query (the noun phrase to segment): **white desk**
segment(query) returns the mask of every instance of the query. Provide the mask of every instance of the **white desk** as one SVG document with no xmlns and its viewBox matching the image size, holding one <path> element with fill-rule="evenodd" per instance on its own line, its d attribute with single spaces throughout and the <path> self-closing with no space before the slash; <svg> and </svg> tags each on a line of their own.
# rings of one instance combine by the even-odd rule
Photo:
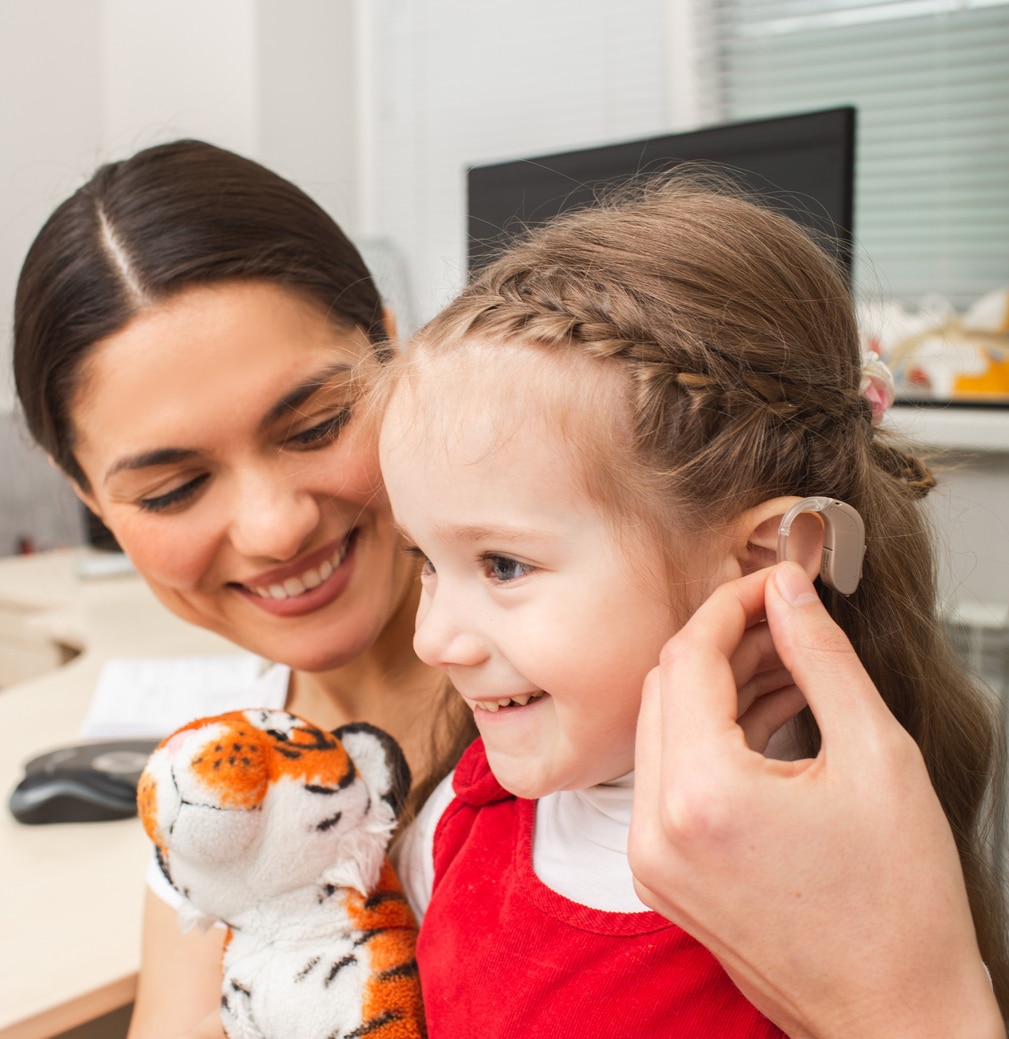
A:
<svg viewBox="0 0 1009 1039">
<path fill-rule="evenodd" d="M 136 575 L 84 581 L 75 575 L 76 563 L 91 550 L 72 549 L 32 556 L 0 559 L 0 611 L 11 617 L 22 609 L 33 640 L 39 633 L 80 650 L 80 654 L 59 668 L 0 690 L 0 972 L 0 1039 L 44 1039 L 131 1002 L 139 963 L 141 913 L 149 845 L 138 821 L 26 826 L 13 820 L 5 804 L 26 760 L 59 745 L 75 742 L 103 661 L 110 657 L 214 654 L 235 649 L 220 638 L 185 624 L 163 608 Z"/>
</svg>

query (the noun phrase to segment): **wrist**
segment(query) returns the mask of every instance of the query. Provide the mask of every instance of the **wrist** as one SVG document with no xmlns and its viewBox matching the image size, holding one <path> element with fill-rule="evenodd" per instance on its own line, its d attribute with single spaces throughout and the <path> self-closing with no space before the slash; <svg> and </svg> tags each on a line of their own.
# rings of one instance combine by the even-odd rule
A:
<svg viewBox="0 0 1009 1039">
<path fill-rule="evenodd" d="M 865 1022 L 865 1027 L 852 1030 L 847 1028 L 836 1037 L 858 1035 L 862 1039 L 1007 1039 L 1006 1025 L 985 970 L 981 967 L 981 978 L 973 978 L 968 986 L 949 985 L 945 993 L 932 992 L 935 999 L 922 999 L 923 989 L 917 985 L 903 1000 L 897 1000 L 883 1011 Z M 833 1035 L 816 1039 L 836 1039 Z"/>
</svg>

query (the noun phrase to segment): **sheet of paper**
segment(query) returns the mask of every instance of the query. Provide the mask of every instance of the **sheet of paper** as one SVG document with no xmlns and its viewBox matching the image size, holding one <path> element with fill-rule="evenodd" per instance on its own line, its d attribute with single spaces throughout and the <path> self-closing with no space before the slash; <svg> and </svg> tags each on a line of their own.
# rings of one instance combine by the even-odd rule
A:
<svg viewBox="0 0 1009 1039">
<path fill-rule="evenodd" d="M 265 665 L 261 657 L 248 653 L 230 653 L 207 656 L 150 658 L 112 658 L 103 665 L 93 698 L 81 729 L 82 738 L 163 737 L 192 719 L 253 706 L 251 690 Z"/>
</svg>

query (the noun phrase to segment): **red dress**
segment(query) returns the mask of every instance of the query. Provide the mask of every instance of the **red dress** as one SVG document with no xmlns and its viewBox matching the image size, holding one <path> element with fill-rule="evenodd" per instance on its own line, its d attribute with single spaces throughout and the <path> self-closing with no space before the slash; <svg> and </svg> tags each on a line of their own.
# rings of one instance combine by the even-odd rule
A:
<svg viewBox="0 0 1009 1039">
<path fill-rule="evenodd" d="M 455 797 L 439 820 L 434 838 L 434 883 L 431 901 L 422 924 L 417 951 L 430 1039 L 604 1039 L 668 1037 L 695 1039 L 784 1039 L 784 1034 L 747 1002 L 705 947 L 658 914 L 609 912 L 583 906 L 552 891 L 534 875 L 532 853 L 536 802 L 512 796 L 499 785 L 490 771 L 480 739 L 462 757 L 454 776 Z"/>
</svg>

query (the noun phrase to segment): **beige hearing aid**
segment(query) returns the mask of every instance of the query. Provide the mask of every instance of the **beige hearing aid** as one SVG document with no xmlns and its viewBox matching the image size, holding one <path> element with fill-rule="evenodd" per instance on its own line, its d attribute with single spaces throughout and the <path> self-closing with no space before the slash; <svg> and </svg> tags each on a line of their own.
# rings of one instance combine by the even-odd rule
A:
<svg viewBox="0 0 1009 1039">
<path fill-rule="evenodd" d="M 787 545 L 792 523 L 799 514 L 806 512 L 820 513 L 824 524 L 823 545 L 820 567 L 820 576 L 824 584 L 845 595 L 850 595 L 855 591 L 860 581 L 865 550 L 864 524 L 858 512 L 847 503 L 827 497 L 809 497 L 799 502 L 788 510 L 782 518 L 778 531 L 777 556 L 779 562 L 787 559 Z"/>
</svg>

